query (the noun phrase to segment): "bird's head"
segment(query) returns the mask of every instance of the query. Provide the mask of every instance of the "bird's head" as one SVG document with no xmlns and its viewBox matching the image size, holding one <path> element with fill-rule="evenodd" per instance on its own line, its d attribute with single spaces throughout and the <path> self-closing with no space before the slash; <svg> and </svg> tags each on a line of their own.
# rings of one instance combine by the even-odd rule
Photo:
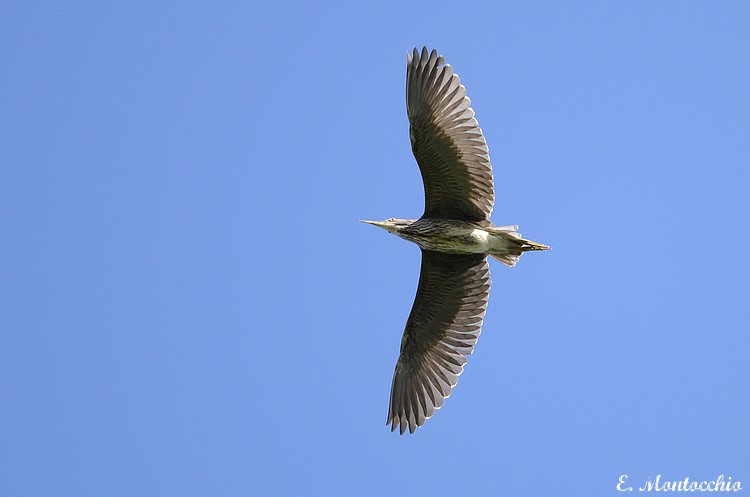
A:
<svg viewBox="0 0 750 497">
<path fill-rule="evenodd" d="M 393 218 L 388 219 L 383 221 L 379 221 L 361 220 L 361 222 L 377 226 L 386 230 L 392 233 L 397 233 L 414 222 L 414 220 L 410 220 Z"/>
</svg>

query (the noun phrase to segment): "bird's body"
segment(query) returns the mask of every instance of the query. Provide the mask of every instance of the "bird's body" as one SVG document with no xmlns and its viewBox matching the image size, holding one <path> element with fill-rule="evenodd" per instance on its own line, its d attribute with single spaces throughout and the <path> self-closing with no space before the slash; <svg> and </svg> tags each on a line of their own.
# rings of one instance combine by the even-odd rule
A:
<svg viewBox="0 0 750 497">
<path fill-rule="evenodd" d="M 460 220 L 423 218 L 417 220 L 391 219 L 384 221 L 364 221 L 370 224 L 376 225 L 420 246 L 424 250 L 435 251 L 452 254 L 481 254 L 490 255 L 510 266 L 514 266 L 522 252 L 530 250 L 543 250 L 549 247 L 522 238 L 517 231 L 518 226 L 495 226 L 490 222 L 477 222 Z"/>
<path fill-rule="evenodd" d="M 488 255 L 508 266 L 514 266 L 524 251 L 547 250 L 547 246 L 522 238 L 515 226 L 495 226 L 489 219 L 494 203 L 494 184 L 487 145 L 459 78 L 437 53 L 423 48 L 421 55 L 416 49 L 407 56 L 407 111 L 409 118 L 412 149 L 421 170 L 425 192 L 425 212 L 419 220 L 393 218 L 383 221 L 365 221 L 417 244 L 422 250 L 422 266 L 417 294 L 401 341 L 401 351 L 394 375 L 387 423 L 403 434 L 407 428 L 412 433 L 439 409 L 450 394 L 478 338 L 488 301 L 490 282 Z"/>
</svg>

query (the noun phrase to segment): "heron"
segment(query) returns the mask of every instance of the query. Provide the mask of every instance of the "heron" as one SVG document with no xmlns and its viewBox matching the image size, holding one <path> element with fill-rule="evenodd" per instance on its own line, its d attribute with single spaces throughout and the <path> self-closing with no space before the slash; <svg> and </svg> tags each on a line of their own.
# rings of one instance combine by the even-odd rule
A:
<svg viewBox="0 0 750 497">
<path fill-rule="evenodd" d="M 416 47 L 407 55 L 406 100 L 411 146 L 422 176 L 425 200 L 424 214 L 417 220 L 392 218 L 382 221 L 363 221 L 417 244 L 422 252 L 421 268 L 416 296 L 405 326 L 391 388 L 387 423 L 392 430 L 412 433 L 434 414 L 451 394 L 478 339 L 487 307 L 491 280 L 487 256 L 513 268 L 523 252 L 549 250 L 548 246 L 522 238 L 516 225 L 496 226 L 490 220 L 495 198 L 492 168 L 487 144 L 460 78 L 437 52 L 423 47 L 420 54 Z"/>
</svg>

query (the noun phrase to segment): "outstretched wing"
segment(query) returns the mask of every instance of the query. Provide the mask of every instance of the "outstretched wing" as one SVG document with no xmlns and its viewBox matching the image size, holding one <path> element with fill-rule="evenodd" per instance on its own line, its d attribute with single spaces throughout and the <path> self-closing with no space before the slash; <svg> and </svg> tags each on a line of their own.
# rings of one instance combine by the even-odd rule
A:
<svg viewBox="0 0 750 497">
<path fill-rule="evenodd" d="M 425 46 L 420 54 L 415 47 L 412 54 L 407 54 L 407 84 L 406 97 L 412 149 L 420 168 L 425 190 L 425 217 L 479 221 L 490 218 L 494 203 L 493 175 L 486 141 L 470 106 L 471 102 L 458 76 L 434 49 L 429 54 Z"/>
<path fill-rule="evenodd" d="M 487 305 L 491 280 L 488 261 L 483 254 L 457 255 L 423 250 L 421 271 L 416 297 L 406 325 L 392 384 L 388 420 L 392 431 L 399 427 L 402 435 L 408 427 L 411 434 L 439 409 L 452 390 L 467 361 L 467 356 L 472 353 L 480 332 Z"/>
</svg>

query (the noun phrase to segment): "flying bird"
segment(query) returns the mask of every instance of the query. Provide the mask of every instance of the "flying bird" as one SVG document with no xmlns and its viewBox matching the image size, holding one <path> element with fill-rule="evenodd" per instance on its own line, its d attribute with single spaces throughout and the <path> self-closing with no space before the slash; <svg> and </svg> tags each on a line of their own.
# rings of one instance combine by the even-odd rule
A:
<svg viewBox="0 0 750 497">
<path fill-rule="evenodd" d="M 454 387 L 478 339 L 487 306 L 491 281 L 487 255 L 508 266 L 514 266 L 524 251 L 549 250 L 548 246 L 522 238 L 517 226 L 495 226 L 489 219 L 495 200 L 492 169 L 486 142 L 460 79 L 435 49 L 429 52 L 425 46 L 420 53 L 415 47 L 407 57 L 406 100 L 412 150 L 421 171 L 425 195 L 425 208 L 422 217 L 416 220 L 391 218 L 384 221 L 362 221 L 382 228 L 418 245 L 422 252 L 421 271 L 415 300 L 406 324 L 392 383 L 387 423 L 403 435 L 407 428 L 411 434 L 439 409 Z"/>
</svg>

